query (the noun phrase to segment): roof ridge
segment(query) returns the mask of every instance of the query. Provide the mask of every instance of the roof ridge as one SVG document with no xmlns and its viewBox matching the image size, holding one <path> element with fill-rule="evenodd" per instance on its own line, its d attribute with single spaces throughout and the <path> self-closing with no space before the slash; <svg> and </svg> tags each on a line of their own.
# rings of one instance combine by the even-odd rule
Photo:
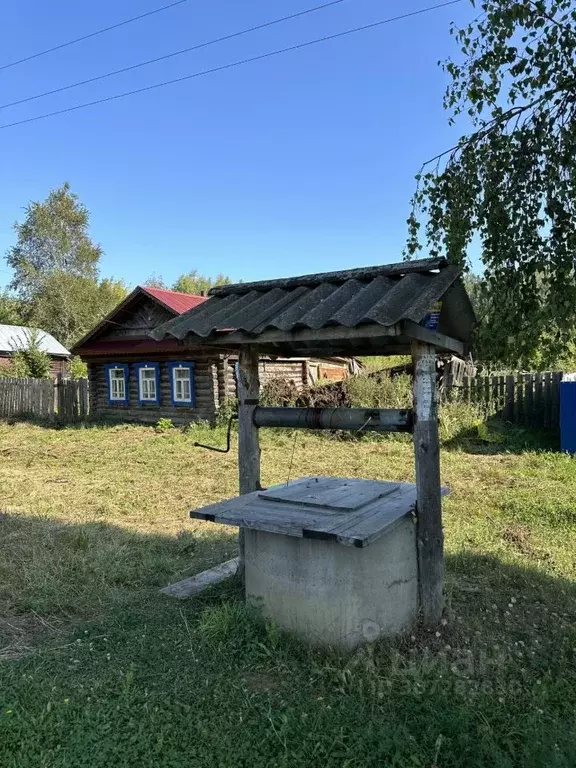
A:
<svg viewBox="0 0 576 768">
<path fill-rule="evenodd" d="M 159 288 L 152 286 L 148 286 L 143 284 L 136 287 L 146 291 L 160 291 L 164 293 L 167 293 L 184 296 L 188 296 L 196 298 L 207 298 L 201 294 L 196 294 L 185 292 L 180 291 L 176 291 L 172 289 L 166 288 Z"/>
<path fill-rule="evenodd" d="M 244 294 L 252 290 L 259 291 L 267 291 L 277 287 L 288 290 L 303 286 L 313 287 L 326 283 L 344 283 L 352 279 L 363 281 L 369 281 L 378 276 L 400 277 L 407 274 L 419 272 L 427 273 L 445 268 L 450 265 L 446 258 L 439 257 L 400 262 L 321 273 L 316 273 L 292 277 L 249 282 L 213 287 L 209 292 L 210 298 L 215 296 L 222 297 L 232 294 Z"/>
</svg>

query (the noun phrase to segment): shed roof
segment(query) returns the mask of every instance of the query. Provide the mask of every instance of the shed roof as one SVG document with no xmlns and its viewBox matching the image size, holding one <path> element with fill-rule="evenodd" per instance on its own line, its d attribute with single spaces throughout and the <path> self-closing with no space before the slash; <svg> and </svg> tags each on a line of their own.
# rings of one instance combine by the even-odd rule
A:
<svg viewBox="0 0 576 768">
<path fill-rule="evenodd" d="M 417 261 L 283 279 L 223 286 L 211 289 L 209 301 L 156 328 L 151 334 L 157 341 L 168 336 L 194 343 L 225 343 L 227 347 L 249 343 L 264 351 L 286 354 L 318 353 L 345 354 L 396 353 L 416 338 L 460 353 L 470 338 L 475 319 L 471 305 L 461 280 L 461 270 L 442 259 L 427 259 Z M 443 300 L 438 331 L 432 331 L 420 325 L 438 300 Z"/>
<path fill-rule="evenodd" d="M 26 348 L 29 344 L 31 337 L 34 333 L 38 333 L 38 343 L 41 350 L 52 356 L 69 357 L 72 353 L 67 349 L 50 334 L 42 330 L 18 325 L 6 325 L 0 324 L 0 352 L 5 353 L 12 353 L 20 349 Z"/>
</svg>

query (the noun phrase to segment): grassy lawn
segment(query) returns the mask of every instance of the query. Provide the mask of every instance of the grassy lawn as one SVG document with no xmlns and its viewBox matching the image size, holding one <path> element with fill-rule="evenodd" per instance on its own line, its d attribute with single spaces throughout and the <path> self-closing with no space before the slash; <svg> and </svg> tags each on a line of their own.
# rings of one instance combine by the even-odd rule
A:
<svg viewBox="0 0 576 768">
<path fill-rule="evenodd" d="M 467 437 L 446 442 L 442 455 L 443 481 L 453 489 L 444 506 L 447 561 L 447 613 L 438 633 L 417 632 L 395 642 L 384 642 L 349 656 L 309 649 L 260 622 L 243 607 L 237 585 L 232 582 L 194 600 L 175 601 L 158 594 L 158 588 L 234 555 L 234 531 L 187 519 L 188 510 L 236 493 L 236 454 L 215 454 L 192 447 L 194 440 L 223 443 L 222 431 L 156 433 L 148 427 L 121 427 L 54 430 L 23 424 L 0 424 L 0 767 L 5 768 L 299 768 L 506 766 L 576 766 L 576 461 L 511 434 L 502 442 Z M 351 443 L 311 435 L 263 433 L 263 483 L 286 481 L 293 449 L 292 477 L 317 473 L 397 480 L 413 479 L 413 452 L 406 439 Z"/>
</svg>

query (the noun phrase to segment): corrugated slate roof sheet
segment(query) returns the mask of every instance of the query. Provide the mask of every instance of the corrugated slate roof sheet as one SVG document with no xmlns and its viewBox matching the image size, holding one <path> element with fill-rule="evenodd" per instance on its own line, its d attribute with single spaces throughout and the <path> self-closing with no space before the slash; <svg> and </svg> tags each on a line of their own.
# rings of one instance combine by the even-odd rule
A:
<svg viewBox="0 0 576 768">
<path fill-rule="evenodd" d="M 256 337 L 269 329 L 288 333 L 301 329 L 316 330 L 340 326 L 350 329 L 363 325 L 393 326 L 405 320 L 420 324 L 436 301 L 440 300 L 459 278 L 460 270 L 440 259 L 428 259 L 418 261 L 293 278 L 217 287 L 211 291 L 209 300 L 202 305 L 160 326 L 151 334 L 158 340 L 170 336 L 180 339 L 198 337 L 206 339 L 225 329 L 233 329 Z"/>
<path fill-rule="evenodd" d="M 26 348 L 29 344 L 31 336 L 34 332 L 38 333 L 39 348 L 50 355 L 68 357 L 72 354 L 50 334 L 39 329 L 33 329 L 28 327 L 16 325 L 0 325 L 0 352 L 12 353 L 19 349 Z"/>
</svg>

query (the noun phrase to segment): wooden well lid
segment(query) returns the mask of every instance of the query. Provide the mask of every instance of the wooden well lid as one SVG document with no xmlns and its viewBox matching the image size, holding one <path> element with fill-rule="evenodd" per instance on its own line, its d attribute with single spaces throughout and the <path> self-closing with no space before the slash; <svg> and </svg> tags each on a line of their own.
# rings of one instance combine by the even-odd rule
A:
<svg viewBox="0 0 576 768">
<path fill-rule="evenodd" d="M 254 492 L 190 512 L 193 518 L 296 537 L 335 540 L 347 546 L 364 547 L 377 539 L 404 517 L 414 510 L 416 503 L 416 484 L 318 476 L 298 479 L 286 484 Z"/>
</svg>

